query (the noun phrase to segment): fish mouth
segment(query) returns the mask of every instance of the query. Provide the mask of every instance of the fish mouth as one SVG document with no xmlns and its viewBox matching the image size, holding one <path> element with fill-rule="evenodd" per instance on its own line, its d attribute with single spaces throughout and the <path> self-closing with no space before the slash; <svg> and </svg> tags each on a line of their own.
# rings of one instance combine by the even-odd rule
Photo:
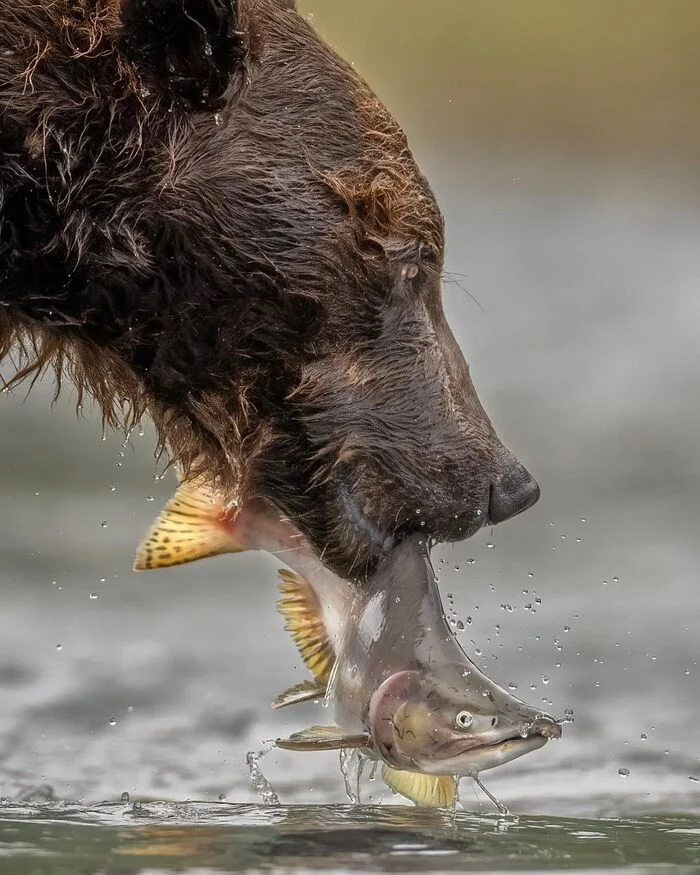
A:
<svg viewBox="0 0 700 875">
<path fill-rule="evenodd" d="M 518 735 L 492 743 L 484 743 L 465 751 L 452 753 L 421 764 L 421 770 L 439 774 L 456 774 L 470 776 L 474 776 L 484 771 L 497 767 L 543 747 L 550 740 L 546 736 L 539 734 L 524 736 Z"/>
<path fill-rule="evenodd" d="M 499 737 L 492 740 L 471 738 L 472 745 L 465 750 L 466 738 L 453 738 L 431 750 L 431 758 L 440 763 L 440 772 L 446 768 L 454 773 L 467 774 L 475 774 L 510 761 L 542 747 L 552 738 L 561 738 L 562 733 L 561 724 L 547 717 L 540 717 L 527 725 L 502 731 Z"/>
</svg>

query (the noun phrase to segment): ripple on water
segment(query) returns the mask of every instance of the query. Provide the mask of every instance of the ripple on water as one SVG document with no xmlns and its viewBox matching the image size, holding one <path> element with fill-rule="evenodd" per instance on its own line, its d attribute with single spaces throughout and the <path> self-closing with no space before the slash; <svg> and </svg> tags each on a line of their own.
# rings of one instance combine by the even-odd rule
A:
<svg viewBox="0 0 700 875">
<path fill-rule="evenodd" d="M 402 806 L 268 806 L 232 804 L 143 802 L 139 805 L 114 803 L 85 807 L 60 802 L 40 804 L 5 802 L 0 808 L 0 854 L 8 871 L 28 871 L 85 873 L 97 871 L 142 872 L 146 869 L 166 873 L 194 868 L 214 873 L 241 872 L 254 869 L 385 872 L 493 872 L 499 870 L 558 871 L 645 871 L 652 866 L 676 873 L 692 872 L 700 865 L 700 818 L 687 816 L 642 817 L 633 819 L 603 819 L 477 816 Z"/>
</svg>

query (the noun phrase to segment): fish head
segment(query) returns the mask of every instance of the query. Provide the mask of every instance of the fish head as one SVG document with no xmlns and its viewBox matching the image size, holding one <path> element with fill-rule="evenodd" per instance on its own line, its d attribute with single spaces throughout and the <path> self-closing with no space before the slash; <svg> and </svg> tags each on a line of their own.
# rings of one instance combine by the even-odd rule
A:
<svg viewBox="0 0 700 875">
<path fill-rule="evenodd" d="M 386 679 L 373 695 L 370 703 L 369 722 L 375 749 L 390 766 L 437 775 L 468 775 L 473 776 L 543 747 L 549 739 L 561 737 L 561 724 L 549 715 L 522 702 L 489 682 L 487 687 L 481 683 L 482 675 L 477 669 L 477 681 L 459 686 L 449 685 L 421 671 L 398 672 Z"/>
</svg>

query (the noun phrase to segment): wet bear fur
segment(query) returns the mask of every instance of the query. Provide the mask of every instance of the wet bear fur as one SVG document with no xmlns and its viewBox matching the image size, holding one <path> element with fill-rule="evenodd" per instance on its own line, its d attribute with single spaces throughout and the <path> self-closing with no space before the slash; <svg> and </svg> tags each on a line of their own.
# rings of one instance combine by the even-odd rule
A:
<svg viewBox="0 0 700 875">
<path fill-rule="evenodd" d="M 399 126 L 367 85 L 319 38 L 291 1 L 253 0 L 0 0 L 0 359 L 13 351 L 18 367 L 12 384 L 50 368 L 96 399 L 108 423 L 127 427 L 145 414 L 153 418 L 164 450 L 187 477 L 204 476 L 231 502 L 266 497 L 295 521 L 327 564 L 345 575 L 365 573 L 400 534 L 419 525 L 434 538 L 465 538 L 488 521 L 491 490 L 514 461 L 493 432 L 442 311 L 439 291 L 444 251 L 442 216 Z"/>
</svg>

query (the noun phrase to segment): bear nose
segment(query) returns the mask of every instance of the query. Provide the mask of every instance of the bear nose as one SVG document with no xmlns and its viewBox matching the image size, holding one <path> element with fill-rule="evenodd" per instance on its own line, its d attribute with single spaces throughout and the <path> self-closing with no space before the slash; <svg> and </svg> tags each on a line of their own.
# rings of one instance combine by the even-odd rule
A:
<svg viewBox="0 0 700 875">
<path fill-rule="evenodd" d="M 507 470 L 492 483 L 490 491 L 489 512 L 489 519 L 494 524 L 502 522 L 526 510 L 536 503 L 541 495 L 539 485 L 523 465 L 515 460 Z"/>
</svg>

